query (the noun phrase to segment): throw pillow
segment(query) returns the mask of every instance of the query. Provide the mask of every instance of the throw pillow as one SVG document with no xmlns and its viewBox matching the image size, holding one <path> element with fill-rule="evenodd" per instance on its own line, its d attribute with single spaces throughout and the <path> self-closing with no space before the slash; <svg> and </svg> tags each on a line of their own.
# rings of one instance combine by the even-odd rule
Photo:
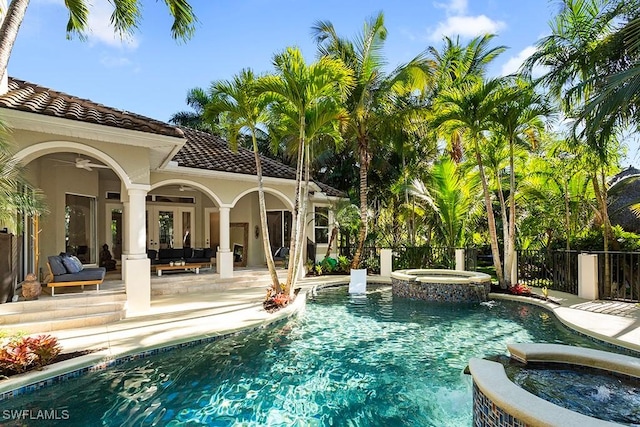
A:
<svg viewBox="0 0 640 427">
<path fill-rule="evenodd" d="M 67 271 L 65 267 L 62 262 L 62 258 L 59 256 L 49 256 L 48 259 L 50 268 L 53 275 L 56 276 L 64 274 L 67 274 Z"/>
</svg>

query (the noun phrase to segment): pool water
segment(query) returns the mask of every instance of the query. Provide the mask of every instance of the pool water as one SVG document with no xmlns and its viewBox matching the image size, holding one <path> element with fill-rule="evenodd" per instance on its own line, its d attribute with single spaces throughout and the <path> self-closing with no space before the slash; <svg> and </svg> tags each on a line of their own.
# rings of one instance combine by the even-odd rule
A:
<svg viewBox="0 0 640 427">
<path fill-rule="evenodd" d="M 516 383 L 529 392 L 557 405 L 592 417 L 627 425 L 640 425 L 640 380 L 620 375 L 614 375 L 598 369 L 577 369 L 561 364 L 535 364 L 522 368 L 507 368 L 508 376 Z"/>
<path fill-rule="evenodd" d="M 506 353 L 506 344 L 514 342 L 551 342 L 606 349 L 566 328 L 544 310 L 530 305 L 505 301 L 477 304 L 438 304 L 393 297 L 390 287 L 374 289 L 365 296 L 349 297 L 346 287 L 324 289 L 309 299 L 305 313 L 298 318 L 276 326 L 239 335 L 212 343 L 179 350 L 123 364 L 113 369 L 97 372 L 0 403 L 0 416 L 11 410 L 50 411 L 68 411 L 64 426 L 104 425 L 109 426 L 201 426 L 265 425 L 272 426 L 472 426 L 472 380 L 462 372 L 470 358 Z M 56 421 L 39 420 L 37 425 L 55 425 Z"/>
</svg>

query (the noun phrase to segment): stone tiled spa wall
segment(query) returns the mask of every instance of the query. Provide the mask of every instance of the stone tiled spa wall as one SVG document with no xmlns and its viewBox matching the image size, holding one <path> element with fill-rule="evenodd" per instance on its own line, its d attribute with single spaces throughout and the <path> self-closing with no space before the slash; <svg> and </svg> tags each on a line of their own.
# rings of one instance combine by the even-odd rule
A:
<svg viewBox="0 0 640 427">
<path fill-rule="evenodd" d="M 435 302 L 478 302 L 485 301 L 490 291 L 490 283 L 482 284 L 470 284 L 466 283 L 462 284 L 450 283 L 425 283 L 417 281 L 406 281 L 392 278 L 392 293 L 398 296 L 418 299 Z"/>
<path fill-rule="evenodd" d="M 504 411 L 493 403 L 486 395 L 484 395 L 474 383 L 473 386 L 473 427 L 526 427 L 526 424 Z"/>
</svg>

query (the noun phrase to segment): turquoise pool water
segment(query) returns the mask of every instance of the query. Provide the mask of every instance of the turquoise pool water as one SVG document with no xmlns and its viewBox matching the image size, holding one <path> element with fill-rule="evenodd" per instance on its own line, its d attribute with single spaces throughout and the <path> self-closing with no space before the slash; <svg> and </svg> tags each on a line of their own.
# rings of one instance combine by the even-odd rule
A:
<svg viewBox="0 0 640 427">
<path fill-rule="evenodd" d="M 506 353 L 506 344 L 512 342 L 554 342 L 597 348 L 604 348 L 562 326 L 552 315 L 534 306 L 504 301 L 487 304 L 436 304 L 393 297 L 388 287 L 369 292 L 365 297 L 349 297 L 346 287 L 324 289 L 308 301 L 306 312 L 298 319 L 270 328 L 236 336 L 210 344 L 173 351 L 162 355 L 126 363 L 115 368 L 90 374 L 37 392 L 0 403 L 0 418 L 11 410 L 52 411 L 67 415 L 64 426 L 231 426 L 235 425 L 304 426 L 470 426 L 472 422 L 472 398 L 471 377 L 462 373 L 470 358 Z M 27 425 L 58 425 L 61 421 L 40 420 Z"/>
</svg>

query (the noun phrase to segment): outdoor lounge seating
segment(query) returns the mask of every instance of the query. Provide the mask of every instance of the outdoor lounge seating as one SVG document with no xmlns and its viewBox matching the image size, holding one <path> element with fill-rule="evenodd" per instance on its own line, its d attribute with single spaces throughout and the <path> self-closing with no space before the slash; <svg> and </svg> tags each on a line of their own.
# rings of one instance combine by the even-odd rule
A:
<svg viewBox="0 0 640 427">
<path fill-rule="evenodd" d="M 85 268 L 77 258 L 62 253 L 61 255 L 48 257 L 47 265 L 50 273 L 50 279 L 47 286 L 51 288 L 51 294 L 55 297 L 55 287 L 80 286 L 84 289 L 84 285 L 96 285 L 96 290 L 99 291 L 99 286 L 104 280 L 106 269 L 103 267 Z"/>
<path fill-rule="evenodd" d="M 188 248 L 166 248 L 158 251 L 149 249 L 147 252 L 148 257 L 151 261 L 152 266 L 168 264 L 171 262 L 184 261 L 188 264 L 207 264 L 210 266 L 212 262 L 213 252 L 211 248 L 200 249 Z"/>
</svg>

